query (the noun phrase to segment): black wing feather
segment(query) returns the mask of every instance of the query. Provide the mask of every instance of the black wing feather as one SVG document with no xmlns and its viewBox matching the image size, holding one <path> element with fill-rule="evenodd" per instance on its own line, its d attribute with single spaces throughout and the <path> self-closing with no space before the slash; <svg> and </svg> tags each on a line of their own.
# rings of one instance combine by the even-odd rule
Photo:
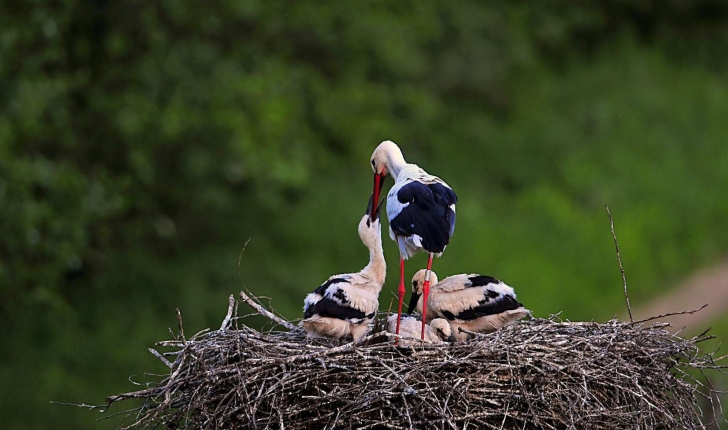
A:
<svg viewBox="0 0 728 430">
<path fill-rule="evenodd" d="M 478 287 L 485 286 L 492 283 L 495 284 L 499 284 L 502 282 L 495 278 L 489 276 L 481 275 L 476 275 L 468 278 L 472 285 L 465 285 L 468 287 Z"/>
<path fill-rule="evenodd" d="M 335 318 L 344 320 L 363 319 L 368 316 L 364 312 L 346 305 L 342 305 L 327 297 L 325 297 L 308 309 L 304 318 L 308 318 L 316 314 L 325 317 Z"/>
<path fill-rule="evenodd" d="M 314 290 L 314 293 L 323 296 L 325 295 L 326 290 L 330 285 L 343 282 L 348 282 L 348 279 L 344 278 L 331 278 L 321 285 Z"/>
<path fill-rule="evenodd" d="M 323 296 L 320 300 L 304 310 L 304 318 L 309 318 L 316 314 L 323 317 L 335 318 L 355 322 L 360 322 L 364 319 L 372 318 L 375 313 L 367 315 L 362 311 L 348 305 L 349 301 L 345 291 L 339 288 L 335 288 L 331 294 L 326 294 L 329 286 L 343 282 L 348 282 L 347 278 L 331 278 L 313 292 Z"/>
<path fill-rule="evenodd" d="M 428 187 L 432 192 L 436 203 L 439 207 L 446 206 L 445 215 L 449 223 L 449 238 L 454 234 L 456 216 L 455 212 L 450 209 L 450 206 L 457 203 L 457 196 L 453 190 L 439 183 L 429 184 Z"/>
<path fill-rule="evenodd" d="M 444 317 L 449 320 L 472 320 L 480 317 L 502 313 L 511 310 L 517 309 L 523 306 L 512 295 L 507 295 L 497 300 L 486 297 L 479 301 L 477 306 L 464 310 L 457 314 L 447 311 L 442 312 Z"/>
<path fill-rule="evenodd" d="M 314 309 L 316 304 L 322 300 L 324 300 L 326 295 L 326 291 L 331 285 L 343 282 L 348 282 L 347 278 L 340 277 L 338 278 L 333 278 L 329 279 L 313 291 L 313 294 L 316 294 L 322 297 L 318 302 L 312 304 L 307 302 L 304 308 L 304 318 L 309 318 L 316 313 Z"/>
<path fill-rule="evenodd" d="M 426 185 L 417 181 L 413 181 L 403 186 L 397 193 L 397 198 L 401 204 L 410 203 L 394 219 L 390 220 L 390 225 L 394 233 L 403 236 L 419 235 L 422 239 L 422 246 L 426 251 L 438 253 L 442 252 L 448 244 L 454 230 L 455 222 L 455 213 L 450 209 L 450 205 L 455 204 L 457 200 L 455 193 L 450 189 L 439 183 Z"/>
</svg>

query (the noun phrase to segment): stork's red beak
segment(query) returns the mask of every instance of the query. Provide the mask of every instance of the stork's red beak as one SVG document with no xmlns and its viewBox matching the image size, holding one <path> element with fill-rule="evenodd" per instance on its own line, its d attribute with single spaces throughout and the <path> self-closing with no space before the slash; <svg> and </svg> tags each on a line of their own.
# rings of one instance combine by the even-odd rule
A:
<svg viewBox="0 0 728 430">
<path fill-rule="evenodd" d="M 374 189 L 373 200 L 374 204 L 372 205 L 372 209 L 370 215 L 370 219 L 373 221 L 378 210 L 380 193 L 386 176 L 386 172 L 384 171 L 381 173 L 374 173 Z"/>
</svg>

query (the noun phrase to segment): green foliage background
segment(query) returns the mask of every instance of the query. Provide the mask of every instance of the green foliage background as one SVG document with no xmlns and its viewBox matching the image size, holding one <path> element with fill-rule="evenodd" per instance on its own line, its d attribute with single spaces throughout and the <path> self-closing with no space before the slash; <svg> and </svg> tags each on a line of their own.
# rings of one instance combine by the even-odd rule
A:
<svg viewBox="0 0 728 430">
<path fill-rule="evenodd" d="M 612 207 L 634 304 L 644 303 L 690 273 L 719 259 L 728 247 L 728 5 L 712 0 L 492 2 L 458 1 L 290 2 L 255 1 L 181 2 L 40 0 L 0 2 L 0 343 L 0 420 L 5 428 L 114 428 L 120 421 L 93 423 L 95 413 L 50 405 L 49 400 L 100 403 L 106 395 L 134 388 L 126 378 L 143 383 L 144 373 L 165 371 L 144 349 L 167 336 L 178 306 L 191 333 L 220 323 L 230 293 L 237 292 L 237 257 L 247 238 L 252 239 L 241 264 L 246 285 L 289 318 L 299 318 L 302 298 L 331 274 L 363 268 L 367 256 L 355 229 L 371 191 L 370 151 L 385 138 L 400 143 L 407 159 L 446 179 L 459 195 L 458 226 L 451 245 L 433 267 L 441 276 L 468 271 L 492 274 L 515 286 L 521 300 L 539 316 L 562 311 L 565 318 L 604 320 L 623 312 L 623 297 L 604 205 Z M 385 308 L 394 296 L 397 273 L 391 270 L 381 300 Z M 397 248 L 386 239 L 385 250 L 390 267 L 397 267 Z M 408 277 L 425 263 L 422 255 L 408 264 Z"/>
</svg>

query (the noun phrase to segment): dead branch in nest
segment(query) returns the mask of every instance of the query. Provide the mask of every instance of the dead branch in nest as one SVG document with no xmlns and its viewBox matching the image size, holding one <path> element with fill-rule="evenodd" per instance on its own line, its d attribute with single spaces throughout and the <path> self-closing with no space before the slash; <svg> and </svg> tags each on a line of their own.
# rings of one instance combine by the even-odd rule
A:
<svg viewBox="0 0 728 430">
<path fill-rule="evenodd" d="M 213 428 L 429 428 L 579 428 L 602 429 L 627 428 L 703 428 L 696 403 L 703 396 L 718 410 L 717 391 L 700 383 L 690 371 L 721 370 L 720 359 L 700 350 L 696 344 L 708 338 L 705 333 L 687 340 L 666 332 L 667 323 L 642 324 L 618 322 L 562 322 L 555 317 L 522 322 L 468 342 L 401 348 L 393 346 L 393 335 L 376 331 L 358 342 L 341 345 L 331 341 L 306 338 L 303 330 L 260 332 L 241 324 L 238 328 L 199 333 L 187 339 L 181 337 L 158 343 L 158 347 L 170 348 L 178 355 L 169 375 L 142 390 L 108 397 L 108 406 L 130 399 L 144 399 L 143 407 L 124 411 L 134 419 L 125 429 L 162 427 L 180 429 Z M 259 305 L 252 308 L 279 324 L 277 317 Z M 386 315 L 380 315 L 374 327 L 379 327 Z"/>
<path fill-rule="evenodd" d="M 672 316 L 683 315 L 690 314 L 691 315 L 703 309 L 709 305 L 705 304 L 699 308 L 688 311 L 684 311 L 674 312 L 663 314 L 656 316 L 647 318 L 634 322 L 634 324 L 639 324 L 647 322 L 661 319 Z"/>
<path fill-rule="evenodd" d="M 228 301 L 229 303 L 228 310 L 226 315 L 221 325 L 220 330 L 223 331 L 227 329 L 233 317 L 233 313 L 235 308 L 235 304 L 236 302 L 234 296 L 231 294 Z"/>
<path fill-rule="evenodd" d="M 615 246 L 616 252 L 616 257 L 618 261 L 619 266 L 623 282 L 625 299 L 630 319 L 630 322 L 634 322 L 630 304 L 625 273 L 622 263 L 620 255 L 619 246 L 615 232 L 613 219 L 608 205 L 605 205 L 606 210 L 609 218 L 611 231 Z"/>
<path fill-rule="evenodd" d="M 267 310 L 262 304 L 251 298 L 252 294 L 246 294 L 244 291 L 240 291 L 240 296 L 245 302 L 259 313 L 274 322 L 290 330 L 295 330 L 296 326 Z M 238 265 L 238 276 L 242 287 L 247 289 L 242 279 L 241 270 L 241 262 L 242 256 L 250 240 L 249 238 L 244 245 L 239 256 Z"/>
<path fill-rule="evenodd" d="M 253 308 L 259 313 L 264 316 L 268 318 L 272 321 L 290 330 L 295 330 L 296 326 L 269 311 L 259 303 L 254 300 L 242 290 L 239 294 L 243 301 Z"/>
</svg>

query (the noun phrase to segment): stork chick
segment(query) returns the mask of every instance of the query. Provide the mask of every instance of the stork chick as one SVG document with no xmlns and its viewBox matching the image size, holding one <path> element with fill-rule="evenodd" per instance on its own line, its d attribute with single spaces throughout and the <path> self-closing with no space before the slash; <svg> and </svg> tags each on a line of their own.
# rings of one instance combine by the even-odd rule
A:
<svg viewBox="0 0 728 430">
<path fill-rule="evenodd" d="M 476 274 L 460 274 L 448 277 L 438 282 L 435 277 L 436 284 L 431 288 L 429 300 L 427 304 L 427 322 L 435 318 L 444 318 L 450 323 L 455 339 L 459 341 L 464 341 L 470 338 L 469 333 L 461 332 L 460 328 L 471 332 L 484 333 L 492 332 L 511 324 L 531 313 L 517 299 L 513 288 L 492 277 Z M 416 310 L 422 313 L 423 301 L 421 297 L 426 274 L 424 269 L 417 272 L 412 279 L 412 285 L 413 289 L 409 307 L 409 312 Z M 432 272 L 431 277 L 435 276 Z"/>
<path fill-rule="evenodd" d="M 418 166 L 406 162 L 399 147 L 393 141 L 384 141 L 374 150 L 370 161 L 374 174 L 374 201 L 377 202 L 386 175 L 390 173 L 396 182 L 387 195 L 387 214 L 389 222 L 389 232 L 391 239 L 397 243 L 400 251 L 400 280 L 398 292 L 398 321 L 401 317 L 403 300 L 406 292 L 404 281 L 404 272 L 405 260 L 411 257 L 418 251 L 423 250 L 429 254 L 427 266 L 427 271 L 431 269 L 433 256 L 441 256 L 454 233 L 456 194 L 443 180 L 426 172 Z M 427 302 L 431 283 L 427 276 L 423 285 L 424 302 Z M 421 340 L 425 338 L 425 321 L 423 317 L 421 329 Z M 372 218 L 378 209 L 376 205 L 372 210 Z M 395 331 L 399 334 L 399 324 Z"/>
<path fill-rule="evenodd" d="M 419 345 L 424 339 L 424 343 L 431 344 L 445 342 L 451 342 L 455 340 L 453 336 L 450 324 L 444 319 L 440 318 L 436 318 L 426 325 L 425 334 L 425 338 L 421 339 L 421 321 L 414 316 L 405 314 L 401 316 L 400 325 L 400 333 L 401 339 L 399 345 L 404 346 L 412 346 Z M 397 315 L 393 314 L 388 319 L 388 332 L 395 333 L 397 322 Z"/>
<path fill-rule="evenodd" d="M 357 340 L 363 336 L 378 310 L 378 297 L 385 280 L 386 268 L 381 239 L 381 228 L 378 210 L 372 218 L 372 199 L 370 198 L 369 205 L 358 226 L 358 232 L 362 242 L 369 250 L 370 255 L 369 264 L 363 269 L 356 273 L 334 275 L 311 293 L 307 295 L 304 301 L 304 319 L 301 324 L 310 336 L 331 338 L 341 340 Z"/>
</svg>

